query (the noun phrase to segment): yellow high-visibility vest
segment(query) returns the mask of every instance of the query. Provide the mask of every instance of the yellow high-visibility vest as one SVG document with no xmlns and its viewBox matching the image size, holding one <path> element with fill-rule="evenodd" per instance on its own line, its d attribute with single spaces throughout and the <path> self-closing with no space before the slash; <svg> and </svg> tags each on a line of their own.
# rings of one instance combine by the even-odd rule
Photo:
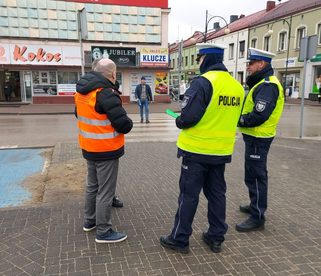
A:
<svg viewBox="0 0 321 276">
<path fill-rule="evenodd" d="M 275 107 L 273 111 L 268 120 L 259 126 L 255 127 L 239 127 L 240 132 L 248 135 L 256 137 L 265 138 L 274 137 L 276 134 L 276 128 L 280 118 L 282 114 L 284 103 L 284 97 L 283 88 L 278 79 L 274 76 L 270 76 L 268 80 L 263 79 L 258 83 L 254 86 L 252 88 L 249 92 L 245 100 L 244 106 L 242 111 L 242 115 L 247 114 L 253 111 L 255 103 L 254 103 L 252 95 L 257 86 L 264 82 L 268 82 L 276 84 L 278 86 L 279 94 L 277 102 Z"/>
<path fill-rule="evenodd" d="M 240 83 L 235 80 L 228 72 L 222 71 L 210 71 L 202 75 L 202 76 L 209 80 L 213 88 L 213 92 L 211 100 L 202 118 L 195 126 L 181 131 L 178 138 L 177 145 L 180 149 L 194 153 L 210 155 L 221 155 L 219 156 L 230 155 L 233 153 L 236 136 L 236 131 L 237 125 L 241 112 L 244 99 L 244 90 Z"/>
</svg>

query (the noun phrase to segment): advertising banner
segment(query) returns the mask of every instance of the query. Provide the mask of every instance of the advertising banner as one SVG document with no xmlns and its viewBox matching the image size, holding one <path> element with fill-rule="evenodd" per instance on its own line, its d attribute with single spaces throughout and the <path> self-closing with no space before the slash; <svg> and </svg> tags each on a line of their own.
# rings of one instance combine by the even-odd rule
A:
<svg viewBox="0 0 321 276">
<path fill-rule="evenodd" d="M 9 51 L 10 53 L 9 44 L 5 45 L 6 44 L 0 44 L 0 64 L 10 64 L 10 56 Z"/>
<path fill-rule="evenodd" d="M 80 47 L 76 46 L 65 46 L 45 45 L 23 44 L 18 43 L 16 44 L 5 44 L 0 46 L 0 64 L 8 64 L 31 65 L 76 65 L 80 66 L 81 62 Z M 4 52 L 1 56 L 2 51 L 3 48 Z"/>
<path fill-rule="evenodd" d="M 141 66 L 152 67 L 168 67 L 168 60 L 169 62 L 168 56 L 169 56 L 168 52 L 168 48 L 150 49 L 152 48 L 141 48 L 140 53 L 140 64 Z"/>
<path fill-rule="evenodd" d="M 131 67 L 136 66 L 136 48 L 114 47 L 105 47 L 93 46 L 91 47 L 92 55 L 92 59 L 94 60 L 98 58 L 108 58 L 114 61 L 117 66 L 122 67 Z"/>
<path fill-rule="evenodd" d="M 167 72 L 156 72 L 155 75 L 155 93 L 158 94 L 168 94 L 168 79 Z"/>
<path fill-rule="evenodd" d="M 76 84 L 58 84 L 58 95 L 61 96 L 71 96 L 75 94 L 76 92 Z"/>
</svg>

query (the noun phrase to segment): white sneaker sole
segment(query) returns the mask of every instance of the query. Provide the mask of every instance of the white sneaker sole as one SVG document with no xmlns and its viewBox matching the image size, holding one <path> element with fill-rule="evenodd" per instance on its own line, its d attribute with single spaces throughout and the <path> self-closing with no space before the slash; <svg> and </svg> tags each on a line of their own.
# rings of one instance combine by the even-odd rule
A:
<svg viewBox="0 0 321 276">
<path fill-rule="evenodd" d="M 95 239 L 96 242 L 99 243 L 116 243 L 121 242 L 127 239 L 127 234 L 126 236 L 120 239 L 116 240 L 100 240 L 96 238 Z"/>
<path fill-rule="evenodd" d="M 95 226 L 91 228 L 87 228 L 83 227 L 83 231 L 88 232 L 89 232 L 95 229 L 97 227 Z"/>
</svg>

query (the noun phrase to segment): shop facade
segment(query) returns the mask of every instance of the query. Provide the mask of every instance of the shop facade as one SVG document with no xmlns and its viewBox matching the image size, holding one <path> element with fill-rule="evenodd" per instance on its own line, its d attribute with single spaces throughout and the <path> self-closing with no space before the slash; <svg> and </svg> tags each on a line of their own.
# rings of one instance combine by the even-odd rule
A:
<svg viewBox="0 0 321 276">
<path fill-rule="evenodd" d="M 67 101 L 63 97 L 70 97 L 74 95 L 76 83 L 80 75 L 81 58 L 80 53 L 80 46 L 73 44 L 44 43 L 25 41 L 11 41 L 7 43 L 1 43 L 0 48 L 0 58 L 1 62 L 0 75 L 0 84 L 1 88 L 5 85 L 9 83 L 12 88 L 11 100 L 15 102 L 46 103 L 64 103 Z M 4 88 L 0 90 L 0 101 L 5 101 Z"/>
<path fill-rule="evenodd" d="M 73 103 L 73 97 L 76 91 L 76 84 L 81 75 L 81 53 L 79 44 L 57 44 L 53 43 L 41 44 L 36 42 L 24 41 L 10 41 L 10 43 L 2 43 L 0 46 L 0 58 L 1 62 L 0 77 L 0 101 L 5 102 L 4 88 L 5 84 L 9 82 L 13 89 L 12 94 L 11 101 L 16 102 L 40 104 L 47 103 L 60 104 Z M 135 87 L 140 83 L 140 79 L 143 75 L 152 89 L 155 102 L 169 102 L 168 79 L 168 48 L 153 48 L 121 47 L 109 45 L 86 44 L 84 48 L 87 54 L 90 58 L 85 67 L 85 72 L 91 71 L 91 64 L 94 59 L 104 57 L 112 59 L 117 64 L 117 79 L 120 85 L 120 90 L 122 93 L 122 98 L 125 103 L 136 101 L 134 95 Z"/>
<path fill-rule="evenodd" d="M 153 90 L 155 101 L 163 101 L 169 99 L 167 86 L 168 58 L 168 16 L 170 12 L 167 0 L 146 1 L 112 0 L 30 0 L 26 1 L 0 1 L 0 102 L 6 102 L 4 90 L 5 85 L 9 84 L 13 91 L 11 101 L 25 103 L 74 103 L 73 96 L 76 90 L 76 83 L 83 71 L 87 72 L 91 70 L 91 64 L 96 53 L 92 52 L 95 48 L 103 47 L 101 55 L 106 56 L 105 52 L 109 50 L 108 55 L 117 65 L 117 78 L 121 84 L 122 96 L 124 102 L 132 100 L 132 91 L 137 82 L 136 79 L 145 74 Z M 145 47 L 150 53 L 143 53 Z"/>
</svg>

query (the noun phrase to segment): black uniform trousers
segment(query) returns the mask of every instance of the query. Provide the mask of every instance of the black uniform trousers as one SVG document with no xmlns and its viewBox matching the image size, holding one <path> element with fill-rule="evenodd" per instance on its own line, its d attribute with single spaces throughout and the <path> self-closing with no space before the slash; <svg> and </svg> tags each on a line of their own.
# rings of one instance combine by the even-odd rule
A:
<svg viewBox="0 0 321 276">
<path fill-rule="evenodd" d="M 192 233 L 192 225 L 199 201 L 199 195 L 202 188 L 205 196 L 208 201 L 208 211 L 207 215 L 209 224 L 208 235 L 214 241 L 224 241 L 224 235 L 226 234 L 228 226 L 225 222 L 226 214 L 226 199 L 225 195 L 226 191 L 226 184 L 224 176 L 225 168 L 225 163 L 217 165 L 213 165 L 205 163 L 196 162 L 193 160 L 183 157 L 179 184 L 180 192 L 178 200 L 178 209 L 176 213 L 174 226 L 170 236 L 181 246 L 185 246 L 189 244 L 189 237 Z"/>
<path fill-rule="evenodd" d="M 270 138 L 259 138 L 243 134 L 243 139 L 245 143 L 245 183 L 248 188 L 249 192 L 251 212 L 251 218 L 258 223 L 264 223 L 265 219 L 265 212 L 267 208 L 268 179 L 267 162 L 267 158 L 270 147 L 274 137 Z"/>
</svg>

